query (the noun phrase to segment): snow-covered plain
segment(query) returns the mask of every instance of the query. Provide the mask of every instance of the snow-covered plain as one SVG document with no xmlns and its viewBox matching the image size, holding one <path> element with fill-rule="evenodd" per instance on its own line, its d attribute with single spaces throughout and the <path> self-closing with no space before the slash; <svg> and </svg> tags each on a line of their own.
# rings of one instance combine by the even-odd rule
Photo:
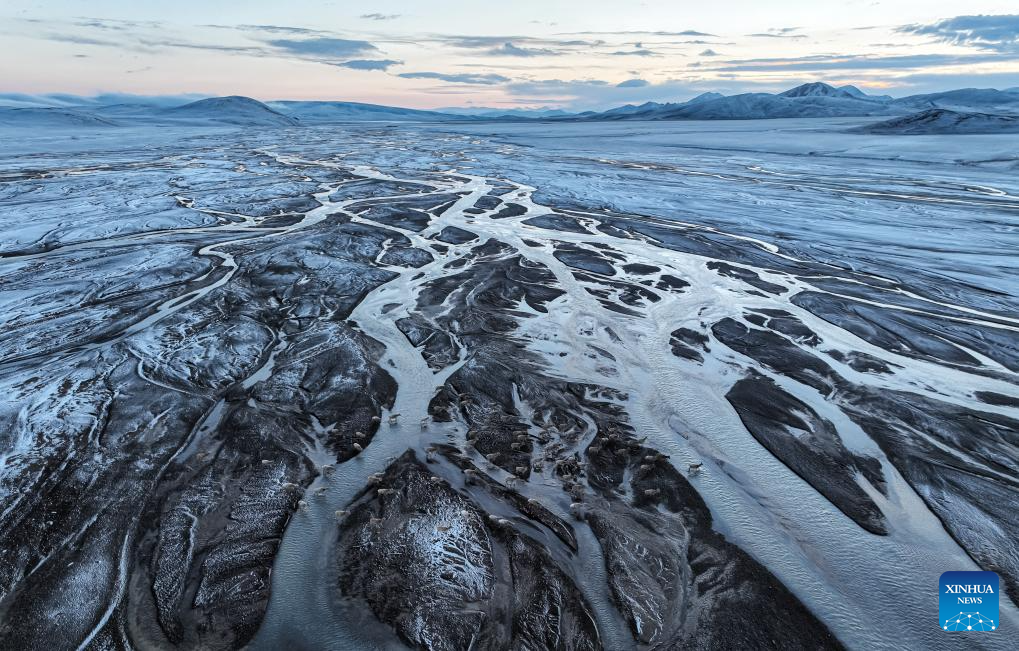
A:
<svg viewBox="0 0 1019 651">
<path fill-rule="evenodd" d="M 678 645 L 958 649 L 961 638 L 937 629 L 937 578 L 943 570 L 994 569 L 1002 576 L 1002 625 L 1019 626 L 1019 518 L 1019 135 L 877 136 L 851 132 L 871 118 L 698 123 L 416 124 L 261 130 L 175 129 L 0 131 L 0 419 L 0 549 L 0 645 L 23 648 L 71 647 L 436 648 L 671 648 Z M 1009 648 L 1002 635 L 965 637 L 969 647 Z"/>
</svg>

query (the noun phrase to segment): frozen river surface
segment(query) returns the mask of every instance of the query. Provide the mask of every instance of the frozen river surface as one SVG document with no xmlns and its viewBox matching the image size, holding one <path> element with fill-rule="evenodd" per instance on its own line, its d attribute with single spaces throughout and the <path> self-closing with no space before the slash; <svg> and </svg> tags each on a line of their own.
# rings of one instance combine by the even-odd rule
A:
<svg viewBox="0 0 1019 651">
<path fill-rule="evenodd" d="M 1001 632 L 1019 625 L 1019 143 L 1019 136 L 874 137 L 844 134 L 852 119 L 715 123 L 379 125 L 241 131 L 0 132 L 0 646 L 27 649 L 209 648 L 332 649 L 1011 648 L 1007 635 L 944 633 L 937 624 L 937 580 L 942 571 L 988 569 L 1001 576 Z"/>
</svg>

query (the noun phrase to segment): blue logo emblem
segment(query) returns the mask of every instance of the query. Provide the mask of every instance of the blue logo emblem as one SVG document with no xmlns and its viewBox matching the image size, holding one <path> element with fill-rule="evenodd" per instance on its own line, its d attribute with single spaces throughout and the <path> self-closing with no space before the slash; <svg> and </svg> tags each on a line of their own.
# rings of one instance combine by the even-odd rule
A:
<svg viewBox="0 0 1019 651">
<path fill-rule="evenodd" d="M 940 580 L 939 613 L 941 630 L 951 632 L 976 632 L 997 630 L 999 623 L 999 578 L 996 573 L 987 571 L 950 571 L 942 574 Z"/>
</svg>

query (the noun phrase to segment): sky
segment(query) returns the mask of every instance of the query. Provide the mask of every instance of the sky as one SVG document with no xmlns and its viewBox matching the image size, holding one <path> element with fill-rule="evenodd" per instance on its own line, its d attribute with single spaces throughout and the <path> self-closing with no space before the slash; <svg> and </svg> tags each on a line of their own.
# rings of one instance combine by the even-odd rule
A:
<svg viewBox="0 0 1019 651">
<path fill-rule="evenodd" d="M 354 101 L 420 108 L 466 107 L 598 109 L 647 101 L 683 101 L 703 92 L 776 92 L 810 80 L 855 85 L 868 92 L 897 96 L 967 87 L 1019 87 L 1019 3 L 1012 1 L 858 0 L 575 1 L 569 0 L 313 2 L 309 0 L 45 0 L 0 2 L 0 93 L 44 94 L 245 95 L 265 101 L 283 99 Z"/>
</svg>

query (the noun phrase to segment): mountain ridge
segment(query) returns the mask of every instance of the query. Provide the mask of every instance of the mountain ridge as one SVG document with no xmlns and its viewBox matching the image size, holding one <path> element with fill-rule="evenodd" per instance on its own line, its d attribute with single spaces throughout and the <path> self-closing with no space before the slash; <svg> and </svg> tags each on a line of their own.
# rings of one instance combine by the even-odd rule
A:
<svg viewBox="0 0 1019 651">
<path fill-rule="evenodd" d="M 927 110 L 856 128 L 851 131 L 859 133 L 890 135 L 980 134 L 1019 133 L 1019 116 L 986 114 L 982 113 L 964 113 L 941 108 Z"/>
<path fill-rule="evenodd" d="M 870 95 L 852 85 L 837 87 L 821 81 L 802 84 L 779 93 L 745 93 L 728 96 L 709 91 L 682 102 L 648 102 L 620 106 L 601 111 L 572 113 L 557 109 L 468 109 L 424 110 L 355 102 L 296 100 L 276 100 L 265 102 L 242 96 L 211 97 L 194 100 L 189 96 L 155 97 L 109 94 L 88 98 L 64 94 L 38 95 L 0 94 L 0 124 L 7 126 L 79 127 L 84 126 L 126 126 L 149 124 L 197 126 L 290 127 L 319 124 L 376 121 L 400 122 L 523 121 L 736 120 L 793 118 L 906 116 L 919 111 L 945 109 L 959 113 L 1019 115 L 1019 89 L 960 89 L 895 98 Z"/>
</svg>

